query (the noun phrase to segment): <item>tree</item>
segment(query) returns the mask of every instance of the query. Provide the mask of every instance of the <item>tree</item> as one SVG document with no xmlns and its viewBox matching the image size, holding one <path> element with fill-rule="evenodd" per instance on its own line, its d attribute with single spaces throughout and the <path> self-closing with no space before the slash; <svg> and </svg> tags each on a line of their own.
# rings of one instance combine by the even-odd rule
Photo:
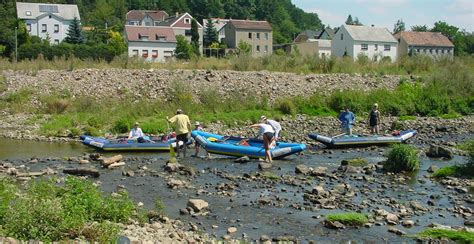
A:
<svg viewBox="0 0 474 244">
<path fill-rule="evenodd" d="M 200 50 L 199 35 L 197 21 L 194 19 L 192 19 L 191 24 L 191 45 L 193 49 L 194 54 L 198 56 L 200 56 Z"/>
<path fill-rule="evenodd" d="M 112 30 L 109 30 L 108 33 L 108 44 L 113 50 L 115 55 L 119 55 L 125 52 L 127 48 L 124 39 L 120 33 Z"/>
<path fill-rule="evenodd" d="M 429 30 L 427 26 L 425 25 L 416 25 L 411 27 L 411 31 L 422 32 L 428 32 Z"/>
<path fill-rule="evenodd" d="M 440 32 L 447 37 L 452 40 L 458 33 L 459 28 L 448 24 L 447 23 L 442 21 L 437 21 L 439 22 L 434 23 L 434 27 L 431 30 L 431 32 Z"/>
<path fill-rule="evenodd" d="M 355 17 L 354 21 L 354 25 L 360 26 L 364 25 L 359 21 L 358 17 Z"/>
<path fill-rule="evenodd" d="M 242 54 L 247 54 L 251 53 L 252 49 L 252 46 L 248 43 L 242 40 L 240 40 L 238 44 L 237 51 L 238 49 L 238 53 L 239 55 Z"/>
<path fill-rule="evenodd" d="M 73 44 L 80 44 L 84 42 L 84 39 L 83 34 L 81 29 L 79 19 L 78 21 L 77 17 L 74 17 L 68 30 L 67 36 L 65 39 L 66 42 Z"/>
<path fill-rule="evenodd" d="M 190 58 L 192 55 L 192 48 L 191 46 L 183 35 L 178 35 L 176 36 L 177 44 L 175 54 L 178 59 L 190 59 Z"/>
<path fill-rule="evenodd" d="M 403 31 L 405 31 L 405 24 L 402 19 L 398 19 L 400 20 L 397 20 L 397 22 L 394 26 L 393 33 L 397 33 Z"/>
<path fill-rule="evenodd" d="M 209 18 L 208 20 L 207 18 L 206 28 L 204 34 L 203 40 L 204 44 L 205 47 L 209 47 L 211 44 L 219 41 L 218 38 L 218 34 L 214 26 L 214 25 L 213 21 Z"/>
<path fill-rule="evenodd" d="M 349 14 L 345 22 L 345 24 L 349 25 L 353 25 L 354 23 L 353 19 L 352 18 L 351 14 Z"/>
</svg>

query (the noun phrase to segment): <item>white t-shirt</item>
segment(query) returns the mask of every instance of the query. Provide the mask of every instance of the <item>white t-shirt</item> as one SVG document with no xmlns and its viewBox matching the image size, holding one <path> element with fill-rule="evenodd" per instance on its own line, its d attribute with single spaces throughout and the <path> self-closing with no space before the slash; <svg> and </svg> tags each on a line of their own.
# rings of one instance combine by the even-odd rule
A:
<svg viewBox="0 0 474 244">
<path fill-rule="evenodd" d="M 268 132 L 275 133 L 275 132 L 271 125 L 265 124 L 259 124 L 260 126 L 259 132 L 259 136 L 262 136 L 263 134 Z"/>
<path fill-rule="evenodd" d="M 141 129 L 142 128 L 132 128 L 129 135 L 129 138 L 134 138 L 143 137 L 144 135 Z"/>
<path fill-rule="evenodd" d="M 283 129 L 282 128 L 279 122 L 275 121 L 276 120 L 267 119 L 267 125 L 268 123 L 272 127 L 275 132 L 275 137 L 278 137 L 279 136 L 279 132 Z"/>
</svg>

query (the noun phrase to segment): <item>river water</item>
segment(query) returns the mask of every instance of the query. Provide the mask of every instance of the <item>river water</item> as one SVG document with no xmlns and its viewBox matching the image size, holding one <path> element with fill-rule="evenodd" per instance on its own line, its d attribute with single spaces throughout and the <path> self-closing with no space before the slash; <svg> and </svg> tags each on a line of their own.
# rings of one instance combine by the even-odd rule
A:
<svg viewBox="0 0 474 244">
<path fill-rule="evenodd" d="M 428 178 L 427 168 L 432 165 L 441 166 L 465 163 L 467 158 L 457 156 L 450 161 L 434 160 L 421 156 L 421 168 L 409 181 L 398 183 L 371 182 L 358 177 L 349 176 L 336 179 L 306 177 L 295 175 L 295 165 L 302 164 L 312 167 L 324 166 L 330 173 L 339 167 L 341 160 L 359 157 L 367 158 L 372 164 L 383 160 L 384 147 L 374 150 L 335 150 L 330 154 L 321 154 L 310 149 L 302 155 L 292 156 L 284 160 L 275 161 L 271 173 L 278 176 L 291 176 L 299 180 L 302 184 L 293 184 L 283 181 L 267 181 L 246 179 L 243 175 L 251 176 L 259 173 L 257 160 L 242 164 L 234 163 L 232 159 L 224 158 L 217 158 L 210 160 L 189 157 L 179 162 L 195 169 L 197 173 L 196 177 L 165 173 L 162 168 L 169 157 L 167 153 L 124 153 L 127 170 L 134 170 L 135 177 L 124 177 L 121 169 L 101 170 L 101 177 L 92 181 L 99 181 L 102 189 L 108 192 L 116 190 L 118 186 L 126 188 L 135 201 L 144 203 L 146 207 L 152 208 L 157 197 L 164 202 L 166 214 L 173 218 L 195 223 L 203 231 L 219 238 L 226 233 L 228 227 L 235 226 L 238 230 L 234 237 L 247 237 L 251 240 L 258 240 L 262 234 L 272 237 L 287 235 L 293 236 L 304 242 L 311 240 L 322 242 L 343 242 L 369 243 L 392 242 L 415 242 L 408 237 L 401 237 L 387 231 L 387 225 L 339 230 L 326 229 L 322 223 L 325 214 L 341 212 L 341 210 L 313 209 L 310 202 L 303 200 L 303 194 L 316 185 L 324 184 L 326 188 L 342 183 L 350 184 L 357 191 L 349 208 L 343 211 L 353 210 L 371 214 L 374 208 L 383 208 L 390 212 L 397 212 L 379 200 L 386 199 L 402 204 L 415 201 L 432 210 L 410 218 L 417 224 L 411 228 L 405 228 L 400 225 L 394 226 L 410 234 L 418 232 L 431 223 L 436 223 L 453 226 L 463 226 L 464 219 L 447 210 L 457 205 L 462 197 L 453 198 L 454 191 Z M 79 166 L 75 161 L 66 161 L 65 157 L 78 157 L 95 151 L 79 143 L 58 143 L 23 141 L 7 139 L 0 139 L 0 159 L 18 165 L 25 165 L 31 172 L 49 167 L 58 171 L 60 176 L 64 176 L 61 172 L 63 168 Z M 179 209 L 184 208 L 189 198 L 200 198 L 210 203 L 210 212 L 208 216 L 179 215 Z M 192 188 L 171 190 L 165 185 L 168 177 L 190 181 Z M 257 203 L 260 198 L 272 199 L 272 204 L 264 206 Z M 28 164 L 28 159 L 33 157 L 41 159 L 38 164 Z M 427 201 L 435 195 L 435 206 L 428 206 Z M 369 208 L 356 207 L 365 201 L 371 203 Z M 371 190 L 366 194 L 361 194 L 360 189 Z M 462 202 L 467 207 L 474 208 L 473 204 Z M 371 177 L 387 177 L 379 173 Z M 227 192 L 233 196 L 226 196 Z M 213 224 L 219 227 L 212 228 Z M 148 172 L 159 172 L 154 174 Z"/>
</svg>

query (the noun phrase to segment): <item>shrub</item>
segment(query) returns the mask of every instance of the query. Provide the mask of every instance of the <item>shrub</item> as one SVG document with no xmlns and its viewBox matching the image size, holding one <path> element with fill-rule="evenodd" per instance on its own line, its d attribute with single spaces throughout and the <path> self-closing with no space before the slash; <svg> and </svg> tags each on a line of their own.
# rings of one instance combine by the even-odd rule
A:
<svg viewBox="0 0 474 244">
<path fill-rule="evenodd" d="M 133 120 L 129 117 L 122 117 L 115 121 L 112 128 L 112 132 L 117 133 L 125 133 L 129 131 L 130 131 L 131 125 L 133 124 Z"/>
<path fill-rule="evenodd" d="M 394 172 L 409 171 L 407 172 L 415 171 L 420 168 L 420 164 L 416 148 L 405 144 L 397 144 L 392 146 L 387 155 L 388 158 L 384 165 L 384 169 L 387 171 Z"/>
<path fill-rule="evenodd" d="M 49 114 L 59 114 L 64 113 L 69 106 L 70 104 L 68 100 L 64 99 L 53 99 L 55 100 L 47 101 L 46 104 L 46 108 L 45 112 Z"/>
<path fill-rule="evenodd" d="M 429 228 L 431 229 L 426 229 L 421 232 L 416 234 L 415 237 L 420 237 L 424 238 L 437 239 L 446 238 L 463 243 L 474 243 L 474 233 L 472 232 L 453 230 L 437 229 L 433 229 Z"/>
<path fill-rule="evenodd" d="M 439 178 L 441 178 L 449 176 L 454 176 L 458 174 L 460 168 L 457 166 L 445 166 L 447 167 L 443 167 L 435 171 L 432 175 L 432 177 Z"/>
<path fill-rule="evenodd" d="M 284 98 L 276 101 L 276 105 L 275 106 L 277 110 L 284 114 L 295 116 L 297 112 L 297 109 L 294 103 L 293 102 L 290 98 Z"/>
<path fill-rule="evenodd" d="M 366 215 L 359 213 L 355 212 L 351 212 L 349 213 L 344 213 L 328 214 L 326 217 L 327 220 L 332 222 L 337 221 L 346 225 L 355 226 L 360 226 L 368 222 L 368 219 Z"/>
</svg>

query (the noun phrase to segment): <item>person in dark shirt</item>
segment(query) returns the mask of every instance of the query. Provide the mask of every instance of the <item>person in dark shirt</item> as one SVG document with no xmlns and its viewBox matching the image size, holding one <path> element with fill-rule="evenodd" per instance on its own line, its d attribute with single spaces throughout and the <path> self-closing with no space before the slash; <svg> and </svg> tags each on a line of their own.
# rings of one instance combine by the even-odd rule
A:
<svg viewBox="0 0 474 244">
<path fill-rule="evenodd" d="M 378 110 L 378 105 L 379 104 L 375 103 L 372 108 L 372 109 L 369 113 L 368 119 L 368 123 L 372 134 L 379 134 L 380 117 L 380 113 Z"/>
</svg>

